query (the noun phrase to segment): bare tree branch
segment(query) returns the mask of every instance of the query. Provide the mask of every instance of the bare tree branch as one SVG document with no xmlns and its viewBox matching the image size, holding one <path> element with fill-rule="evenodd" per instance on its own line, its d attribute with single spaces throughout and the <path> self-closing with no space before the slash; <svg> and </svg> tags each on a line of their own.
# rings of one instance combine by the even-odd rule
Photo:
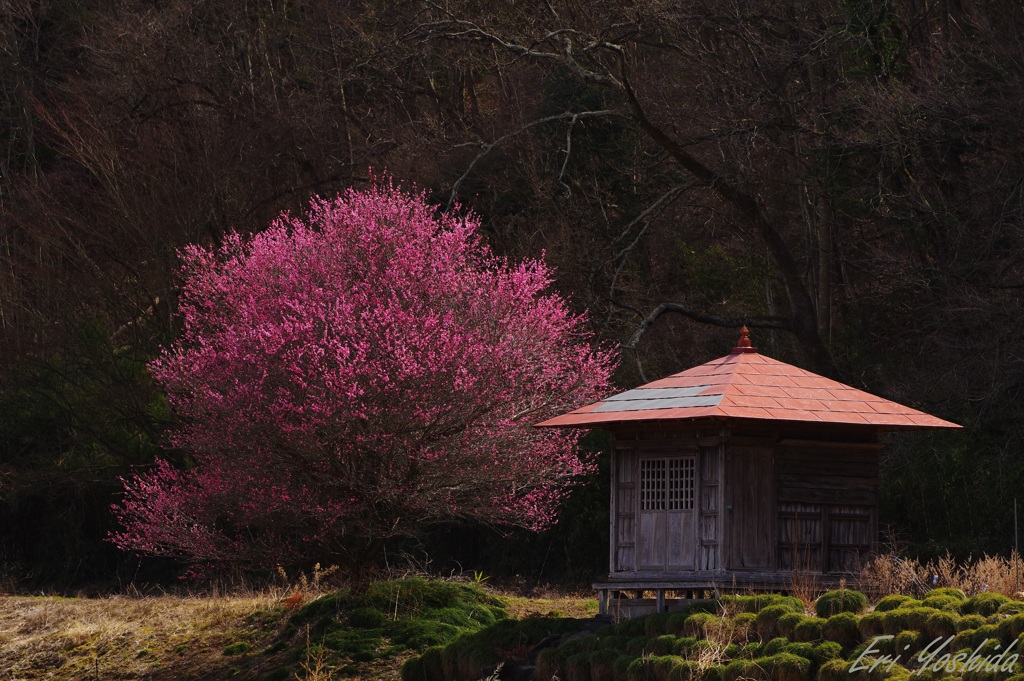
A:
<svg viewBox="0 0 1024 681">
<path fill-rule="evenodd" d="M 793 255 L 782 236 L 765 214 L 761 204 L 756 197 L 744 191 L 688 152 L 663 130 L 649 119 L 629 80 L 625 56 L 620 54 L 621 79 L 626 97 L 635 119 L 647 134 L 703 185 L 709 188 L 738 209 L 742 214 L 753 222 L 763 239 L 782 275 L 793 314 L 791 329 L 811 357 L 818 370 L 828 373 L 835 373 L 831 358 L 818 333 L 816 308 L 801 277 L 801 272 Z"/>
<path fill-rule="evenodd" d="M 645 384 L 649 382 L 643 369 L 639 354 L 635 349 L 631 349 L 631 353 L 633 357 L 636 364 L 639 376 L 641 380 L 641 384 Z"/>
<path fill-rule="evenodd" d="M 529 47 L 511 42 L 473 23 L 458 19 L 442 8 L 451 20 L 421 26 L 428 32 L 450 39 L 476 39 L 488 41 L 513 54 L 558 62 L 573 72 L 583 81 L 622 92 L 634 118 L 647 135 L 698 181 L 692 186 L 706 186 L 740 211 L 756 228 L 765 242 L 783 277 L 792 312 L 792 329 L 819 371 L 832 372 L 831 358 L 818 332 L 817 310 L 804 282 L 796 260 L 781 234 L 766 214 L 759 199 L 705 164 L 650 119 L 630 81 L 626 53 L 623 47 L 577 30 L 561 29 L 550 31 Z M 582 64 L 578 56 L 594 54 L 599 51 L 614 54 L 619 66 L 617 75 L 609 69 L 600 73 Z M 533 123 L 488 145 L 456 183 L 455 190 L 478 160 L 506 138 L 531 127 Z M 561 42 L 561 52 L 552 49 L 538 50 L 536 46 L 549 45 L 556 40 Z M 578 119 L 572 114 L 573 124 Z"/>
<path fill-rule="evenodd" d="M 564 151 L 565 156 L 558 178 L 558 182 L 566 188 L 567 195 L 571 195 L 571 188 L 563 179 L 571 156 L 572 140 L 572 132 L 579 118 L 578 116 L 574 115 L 567 129 L 566 136 L 566 147 Z"/>
<path fill-rule="evenodd" d="M 618 261 L 609 289 L 609 299 L 615 299 L 615 289 L 619 276 L 629 254 L 636 246 L 654 221 L 673 201 L 694 185 L 692 184 L 678 185 L 670 189 L 631 221 L 612 245 L 616 245 L 625 238 L 636 224 L 642 221 L 643 226 L 630 243 L 618 251 L 609 262 Z M 609 310 L 608 323 L 611 319 L 611 310 Z M 596 276 L 597 268 L 592 271 Z"/>
<path fill-rule="evenodd" d="M 586 82 L 618 90 L 623 90 L 625 84 L 610 73 L 600 74 L 582 66 L 576 58 L 572 41 L 569 36 L 563 36 L 563 64 L 573 71 Z M 605 42 L 595 40 L 583 50 L 590 51 L 599 47 L 609 50 L 621 55 L 622 51 L 620 46 Z"/>
<path fill-rule="evenodd" d="M 429 22 L 418 26 L 405 37 L 417 33 L 432 37 L 438 37 L 451 40 L 468 39 L 489 42 L 518 57 L 532 57 L 557 62 L 574 72 L 584 81 L 618 90 L 623 90 L 623 85 L 611 72 L 599 73 L 582 65 L 576 55 L 575 38 L 583 43 L 582 50 L 585 54 L 601 50 L 622 53 L 621 46 L 576 29 L 564 28 L 550 31 L 530 46 L 521 45 L 507 40 L 473 22 L 455 17 L 449 10 L 432 3 L 431 6 L 449 17 L 446 21 Z M 538 51 L 537 46 L 547 45 L 560 43 L 560 51 Z"/>
<path fill-rule="evenodd" d="M 633 248 L 655 217 L 665 209 L 680 195 L 687 190 L 695 186 L 693 182 L 672 187 L 631 221 L 622 232 L 611 244 L 614 247 L 626 238 L 632 228 L 643 220 L 644 226 L 631 243 L 615 254 L 614 259 L 621 257 Z"/>
<path fill-rule="evenodd" d="M 451 196 L 446 208 L 450 210 L 458 193 L 458 189 L 472 171 L 478 162 L 485 157 L 496 147 L 508 140 L 536 126 L 547 122 L 570 119 L 575 123 L 577 120 L 613 116 L 623 116 L 619 113 L 611 110 L 603 110 L 601 111 L 569 112 L 545 117 L 532 121 L 521 127 L 496 139 L 488 144 L 484 144 L 482 150 L 471 162 L 464 172 L 452 185 Z"/>
<path fill-rule="evenodd" d="M 793 332 L 790 320 L 778 317 L 762 317 L 728 318 L 706 313 L 674 303 L 662 303 L 653 310 L 642 322 L 623 347 L 630 350 L 635 350 L 637 344 L 645 332 L 663 315 L 669 313 L 677 313 L 699 322 L 729 328 L 738 328 L 744 325 L 748 327 L 778 329 Z"/>
</svg>

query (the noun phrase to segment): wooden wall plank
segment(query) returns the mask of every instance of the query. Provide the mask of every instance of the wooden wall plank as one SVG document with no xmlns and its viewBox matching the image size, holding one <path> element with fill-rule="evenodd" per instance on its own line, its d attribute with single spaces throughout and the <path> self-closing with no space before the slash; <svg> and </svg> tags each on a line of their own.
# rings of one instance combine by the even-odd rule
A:
<svg viewBox="0 0 1024 681">
<path fill-rule="evenodd" d="M 633 572 L 637 569 L 635 548 L 637 527 L 636 523 L 637 501 L 636 486 L 637 470 L 637 457 L 634 449 L 621 449 L 616 452 L 617 465 L 614 477 L 616 481 L 613 491 L 615 498 L 615 523 L 616 529 L 613 535 L 613 543 L 610 549 L 612 556 L 610 572 Z"/>
<path fill-rule="evenodd" d="M 731 445 L 726 447 L 725 482 L 725 530 L 729 535 L 727 569 L 747 569 L 770 568 L 775 547 L 774 522 L 774 477 L 772 468 L 773 450 L 769 447 L 739 447 Z"/>
<path fill-rule="evenodd" d="M 699 553 L 697 557 L 697 568 L 705 570 L 717 570 L 721 565 L 721 547 L 722 543 L 721 528 L 722 482 L 722 452 L 723 446 L 719 443 L 701 446 L 698 457 L 699 474 L 698 507 L 699 516 L 697 530 L 697 542 L 699 546 Z"/>
<path fill-rule="evenodd" d="M 853 490 L 784 488 L 777 491 L 777 498 L 779 502 L 792 503 L 825 503 L 832 502 L 857 505 L 872 505 L 876 503 L 878 493 L 871 491 L 861 491 Z"/>
</svg>

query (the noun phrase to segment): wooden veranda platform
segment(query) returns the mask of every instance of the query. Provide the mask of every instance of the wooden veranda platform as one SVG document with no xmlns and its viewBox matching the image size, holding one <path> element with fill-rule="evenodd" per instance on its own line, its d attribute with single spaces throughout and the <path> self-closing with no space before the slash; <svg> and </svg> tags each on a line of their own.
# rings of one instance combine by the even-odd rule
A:
<svg viewBox="0 0 1024 681">
<path fill-rule="evenodd" d="M 657 579 L 612 580 L 593 584 L 593 588 L 598 592 L 599 614 L 631 617 L 659 612 L 666 612 L 683 607 L 693 601 L 714 598 L 726 593 L 792 593 L 795 584 L 810 590 L 837 588 L 841 582 L 855 587 L 856 581 L 853 575 L 807 573 L 795 575 L 790 571 L 734 572 L 706 571 L 690 573 L 683 578 L 678 577 Z"/>
</svg>

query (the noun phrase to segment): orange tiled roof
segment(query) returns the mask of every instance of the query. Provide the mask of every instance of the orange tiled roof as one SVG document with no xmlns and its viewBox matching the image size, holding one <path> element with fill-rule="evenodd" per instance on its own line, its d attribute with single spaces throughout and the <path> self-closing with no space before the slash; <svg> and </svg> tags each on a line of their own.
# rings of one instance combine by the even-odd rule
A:
<svg viewBox="0 0 1024 681">
<path fill-rule="evenodd" d="M 595 426 L 606 423 L 654 420 L 674 420 L 704 418 L 725 418 L 866 425 L 885 430 L 925 428 L 960 428 L 958 425 L 759 354 L 751 347 L 745 330 L 737 348 L 729 355 L 614 396 L 540 423 L 538 427 Z"/>
</svg>

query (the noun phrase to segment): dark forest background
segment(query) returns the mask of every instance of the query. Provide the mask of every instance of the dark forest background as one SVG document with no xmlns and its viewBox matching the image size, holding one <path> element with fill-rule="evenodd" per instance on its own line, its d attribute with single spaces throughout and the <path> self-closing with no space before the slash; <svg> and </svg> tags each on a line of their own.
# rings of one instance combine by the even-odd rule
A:
<svg viewBox="0 0 1024 681">
<path fill-rule="evenodd" d="M 626 388 L 724 355 L 745 320 L 762 352 L 965 425 L 961 433 L 891 435 L 884 470 L 882 519 L 915 554 L 1007 552 L 1013 547 L 1013 499 L 1024 500 L 1022 323 L 1024 319 L 1024 12 L 1018 0 L 774 0 L 452 2 L 299 0 L 2 0 L 0 18 L 0 582 L 60 587 L 167 578 L 176 566 L 135 560 L 103 542 L 123 476 L 154 461 L 169 415 L 144 366 L 175 335 L 176 249 L 188 243 L 217 243 L 229 230 L 258 231 L 282 210 L 301 211 L 311 194 L 332 195 L 384 171 L 417 184 L 442 206 L 455 202 L 482 215 L 491 247 L 513 258 L 544 254 L 559 274 L 555 287 L 588 315 L 599 338 L 624 347 L 618 385 Z M 554 581 L 588 579 L 606 569 L 607 480 L 597 475 L 570 501 L 557 528 L 538 536 L 459 527 L 418 545 L 392 548 L 435 563 Z"/>
</svg>

